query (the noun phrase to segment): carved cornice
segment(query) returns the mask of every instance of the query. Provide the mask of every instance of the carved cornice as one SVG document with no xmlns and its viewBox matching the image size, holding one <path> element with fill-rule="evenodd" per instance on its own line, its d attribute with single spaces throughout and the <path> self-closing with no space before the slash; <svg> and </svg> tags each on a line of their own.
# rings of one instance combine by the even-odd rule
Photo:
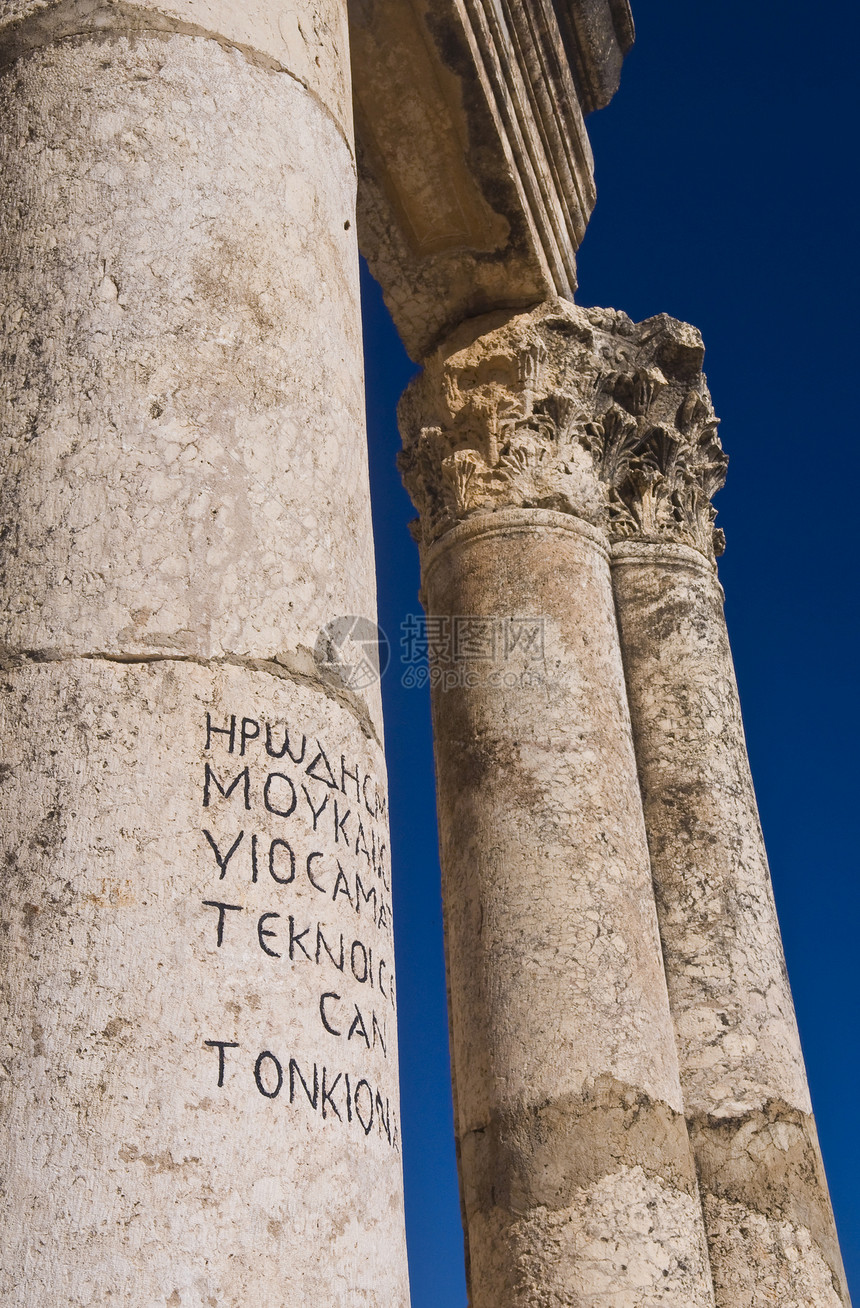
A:
<svg viewBox="0 0 860 1308">
<path fill-rule="evenodd" d="M 702 370 L 704 348 L 697 330 L 663 314 L 635 325 L 625 314 L 610 310 L 585 309 L 557 300 L 525 314 L 468 325 L 432 356 L 401 400 L 400 418 L 404 447 L 399 466 L 419 514 L 417 536 L 427 546 L 470 515 L 502 508 L 542 508 L 575 515 L 605 530 L 610 540 L 675 541 L 692 546 L 711 559 L 723 551 L 722 532 L 714 529 L 713 495 L 724 483 L 727 460 L 718 439 L 716 418 Z"/>
<path fill-rule="evenodd" d="M 583 115 L 610 100 L 634 34 L 627 0 L 348 0 L 359 178 L 358 239 L 409 354 L 420 360 L 463 320 L 501 308 L 525 307 L 552 295 L 571 296 L 576 286 L 576 254 L 595 202 L 593 161 Z"/>
<path fill-rule="evenodd" d="M 633 19 L 628 0 L 553 0 L 562 36 L 568 52 L 582 110 L 586 115 L 607 105 L 618 88 L 623 58 L 633 45 L 635 34 Z"/>
</svg>

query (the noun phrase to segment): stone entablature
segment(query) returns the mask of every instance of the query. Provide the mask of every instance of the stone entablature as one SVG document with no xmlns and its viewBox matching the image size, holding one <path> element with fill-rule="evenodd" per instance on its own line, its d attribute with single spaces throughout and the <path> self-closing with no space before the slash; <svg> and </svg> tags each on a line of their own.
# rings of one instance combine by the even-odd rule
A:
<svg viewBox="0 0 860 1308">
<path fill-rule="evenodd" d="M 542 508 L 574 514 L 606 530 L 612 541 L 634 539 L 687 544 L 713 560 L 725 546 L 710 499 L 724 483 L 727 460 L 717 436 L 718 424 L 702 370 L 704 348 L 698 330 L 663 314 L 637 324 L 623 313 L 555 301 L 498 324 L 498 318 L 468 325 L 432 356 L 401 402 L 400 416 L 405 448 L 400 460 L 404 479 L 420 515 L 419 541 L 427 546 L 469 515 L 503 507 Z"/>
<path fill-rule="evenodd" d="M 633 18 L 628 0 L 562 0 L 555 8 L 556 17 L 568 55 L 582 110 L 586 115 L 607 105 L 618 89 L 623 59 L 633 45 L 635 34 Z"/>
<path fill-rule="evenodd" d="M 635 33 L 628 0 L 432 0 L 348 0 L 359 178 L 358 243 L 380 285 L 405 347 L 420 360 L 464 320 L 498 310 L 526 309 L 553 296 L 572 297 L 576 286 L 576 256 L 595 202 L 593 160 L 583 117 L 610 100 Z"/>
</svg>

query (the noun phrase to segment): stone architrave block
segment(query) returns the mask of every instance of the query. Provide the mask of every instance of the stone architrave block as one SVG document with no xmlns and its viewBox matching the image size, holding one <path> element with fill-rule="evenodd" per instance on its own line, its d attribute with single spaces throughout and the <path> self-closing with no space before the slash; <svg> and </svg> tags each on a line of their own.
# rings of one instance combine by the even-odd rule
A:
<svg viewBox="0 0 860 1308">
<path fill-rule="evenodd" d="M 617 85 L 621 62 L 634 37 L 627 0 L 497 0 L 350 0 L 350 19 L 359 175 L 359 241 L 409 353 L 419 360 L 463 320 L 500 308 L 526 308 L 553 295 L 572 296 L 576 286 L 575 256 L 595 202 L 593 163 L 583 115 L 609 100 Z"/>
</svg>

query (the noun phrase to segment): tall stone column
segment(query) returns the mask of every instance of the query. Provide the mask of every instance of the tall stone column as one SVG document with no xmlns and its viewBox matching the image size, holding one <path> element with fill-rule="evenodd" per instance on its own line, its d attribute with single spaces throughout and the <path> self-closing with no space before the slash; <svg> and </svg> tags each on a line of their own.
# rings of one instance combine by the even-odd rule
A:
<svg viewBox="0 0 860 1308">
<path fill-rule="evenodd" d="M 695 1173 L 683 1113 L 612 595 L 605 528 L 606 496 L 586 422 L 598 373 L 594 352 L 607 337 L 604 319 L 559 301 L 514 318 L 497 317 L 463 329 L 433 356 L 402 402 L 405 480 L 418 507 L 431 668 L 457 1131 L 472 1308 L 532 1308 L 536 1305 L 712 1305 L 713 1301 Z"/>
<path fill-rule="evenodd" d="M 670 997 L 677 1037 L 685 1105 L 702 1192 L 718 1308 L 775 1303 L 785 1308 L 849 1303 L 813 1118 L 749 766 L 714 554 L 722 545 L 709 499 L 724 480 L 725 459 L 716 437 L 716 420 L 701 370 L 702 344 L 695 330 L 664 317 L 639 325 L 628 339 L 628 389 L 639 388 L 638 404 L 606 410 L 601 420 L 625 426 L 629 453 L 613 474 L 613 578 Z"/>
<path fill-rule="evenodd" d="M 345 0 L 170 0 L 121 4 L 11 0 L 0 7 L 0 305 L 2 309 L 2 799 L 1 1301 L 10 1308 L 93 1305 L 358 1305 L 397 1308 L 407 1305 L 387 822 L 378 689 L 358 653 L 368 633 L 340 617 L 374 617 L 375 599 L 365 444 Z"/>
</svg>

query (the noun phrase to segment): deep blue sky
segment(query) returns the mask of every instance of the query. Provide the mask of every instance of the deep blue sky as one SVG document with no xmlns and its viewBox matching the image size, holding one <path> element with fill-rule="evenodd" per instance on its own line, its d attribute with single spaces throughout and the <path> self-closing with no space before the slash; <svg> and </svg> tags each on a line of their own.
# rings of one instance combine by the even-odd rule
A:
<svg viewBox="0 0 860 1308">
<path fill-rule="evenodd" d="M 752 763 L 823 1151 L 852 1289 L 860 1302 L 860 1150 L 855 1123 L 855 1087 L 860 1080 L 857 1005 L 860 908 L 858 861 L 857 530 L 857 158 L 860 13 L 855 0 L 813 6 L 796 0 L 633 0 L 638 35 L 614 103 L 589 119 L 599 191 L 598 205 L 579 257 L 581 303 L 620 307 L 639 320 L 662 310 L 700 326 L 707 345 L 706 369 L 731 463 L 728 484 L 717 501 L 729 546 L 721 568 Z M 466 1308 L 451 1115 L 432 761 L 427 693 L 401 687 L 397 645 L 404 614 L 417 612 L 418 559 L 405 525 L 413 515 L 395 470 L 397 398 L 412 372 L 374 285 L 365 275 L 368 405 L 381 616 L 395 655 L 383 683 L 390 779 L 401 1034 L 402 1110 L 413 1308 Z"/>
</svg>

